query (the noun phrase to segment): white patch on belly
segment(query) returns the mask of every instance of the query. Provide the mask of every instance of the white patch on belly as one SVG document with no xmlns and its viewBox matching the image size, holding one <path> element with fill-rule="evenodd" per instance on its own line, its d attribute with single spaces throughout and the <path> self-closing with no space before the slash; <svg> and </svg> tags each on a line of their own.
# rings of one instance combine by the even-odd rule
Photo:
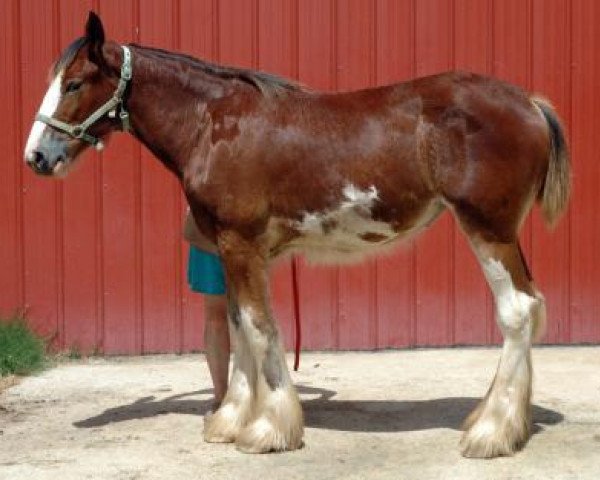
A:
<svg viewBox="0 0 600 480">
<path fill-rule="evenodd" d="M 281 252 L 290 253 L 297 251 L 304 253 L 308 260 L 315 263 L 353 263 L 363 260 L 366 255 L 390 251 L 397 246 L 397 240 L 412 238 L 428 226 L 443 210 L 443 206 L 437 200 L 424 207 L 416 219 L 402 231 L 395 231 L 390 224 L 372 219 L 372 209 L 375 202 L 379 200 L 377 188 L 373 186 L 366 190 L 361 190 L 349 183 L 343 190 L 343 199 L 336 208 L 315 212 L 307 212 L 300 221 L 281 218 L 272 218 L 268 230 L 271 247 L 275 247 L 275 257 Z M 291 228 L 298 232 L 299 236 L 280 244 L 281 232 Z"/>
<path fill-rule="evenodd" d="M 363 191 L 357 188 L 354 185 L 350 184 L 343 188 L 343 195 L 345 200 L 341 202 L 338 208 L 320 212 L 305 213 L 302 221 L 294 225 L 298 230 L 307 234 L 307 235 L 314 234 L 320 235 L 327 231 L 327 224 L 336 225 L 335 230 L 339 230 L 347 232 L 358 233 L 364 230 L 365 225 L 371 218 L 371 211 L 373 204 L 378 198 L 377 189 L 372 185 L 369 190 Z"/>
<path fill-rule="evenodd" d="M 359 189 L 350 183 L 343 190 L 344 199 L 337 208 L 320 212 L 305 213 L 303 219 L 295 225 L 296 229 L 308 236 L 314 235 L 319 236 L 330 234 L 355 237 L 363 233 L 374 231 L 368 228 L 372 225 L 379 230 L 388 233 L 392 230 L 385 223 L 372 220 L 371 213 L 374 202 L 378 200 L 377 189 L 373 186 L 364 191 Z"/>
<path fill-rule="evenodd" d="M 351 184 L 347 184 L 342 191 L 344 199 L 338 207 L 327 211 L 306 213 L 300 222 L 295 222 L 292 226 L 303 235 L 291 244 L 305 251 L 309 260 L 322 263 L 335 263 L 359 261 L 369 252 L 398 237 L 389 224 L 372 219 L 372 208 L 375 202 L 379 200 L 377 189 L 373 186 L 366 190 L 362 190 Z M 364 234 L 379 237 L 380 241 L 368 241 L 363 238 Z"/>
<path fill-rule="evenodd" d="M 64 71 L 61 71 L 54 79 L 51 84 L 45 95 L 39 110 L 39 113 L 43 114 L 49 117 L 53 116 L 60 102 L 61 96 L 61 88 Z M 35 120 L 32 127 L 25 149 L 25 157 L 27 160 L 38 147 L 43 133 L 47 125 L 41 121 Z"/>
<path fill-rule="evenodd" d="M 375 186 L 372 185 L 368 190 L 362 191 L 352 184 L 347 184 L 343 190 L 343 195 L 347 200 L 341 204 L 341 208 L 364 208 L 369 214 L 375 200 L 378 200 L 378 192 Z"/>
<path fill-rule="evenodd" d="M 351 184 L 347 184 L 342 191 L 344 200 L 336 208 L 320 212 L 306 212 L 300 222 L 295 222 L 293 227 L 301 233 L 302 237 L 293 242 L 306 251 L 309 260 L 324 263 L 352 262 L 362 259 L 368 251 L 398 236 L 387 223 L 373 220 L 371 213 L 374 204 L 379 198 L 377 190 L 373 185 L 366 190 L 362 190 Z M 380 242 L 365 241 L 361 236 L 367 234 L 375 234 L 381 238 Z"/>
</svg>

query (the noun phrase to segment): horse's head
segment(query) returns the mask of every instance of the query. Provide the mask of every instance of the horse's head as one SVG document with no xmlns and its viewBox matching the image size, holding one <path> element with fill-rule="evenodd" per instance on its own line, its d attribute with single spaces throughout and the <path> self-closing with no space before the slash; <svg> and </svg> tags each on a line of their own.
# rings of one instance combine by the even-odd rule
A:
<svg viewBox="0 0 600 480">
<path fill-rule="evenodd" d="M 124 111 L 121 103 L 116 101 L 122 99 L 127 81 L 120 81 L 118 71 L 111 67 L 103 51 L 104 43 L 104 29 L 98 16 L 91 11 L 85 29 L 85 36 L 77 39 L 65 50 L 52 69 L 50 84 L 32 127 L 24 152 L 26 162 L 37 174 L 61 176 L 65 175 L 77 157 L 90 145 L 100 149 L 103 145 L 102 141 L 118 126 L 117 111 Z M 120 96 L 115 95 L 118 89 L 122 90 Z"/>
</svg>

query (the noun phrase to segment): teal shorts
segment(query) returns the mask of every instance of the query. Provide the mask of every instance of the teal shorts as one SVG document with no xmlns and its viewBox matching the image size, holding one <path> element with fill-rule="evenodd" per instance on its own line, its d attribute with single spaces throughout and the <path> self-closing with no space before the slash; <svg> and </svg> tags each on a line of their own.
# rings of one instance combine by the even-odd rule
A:
<svg viewBox="0 0 600 480">
<path fill-rule="evenodd" d="M 190 245 L 188 265 L 188 282 L 192 291 L 205 294 L 216 295 L 222 295 L 226 293 L 225 277 L 223 267 L 220 259 L 217 255 L 206 252 Z"/>
</svg>

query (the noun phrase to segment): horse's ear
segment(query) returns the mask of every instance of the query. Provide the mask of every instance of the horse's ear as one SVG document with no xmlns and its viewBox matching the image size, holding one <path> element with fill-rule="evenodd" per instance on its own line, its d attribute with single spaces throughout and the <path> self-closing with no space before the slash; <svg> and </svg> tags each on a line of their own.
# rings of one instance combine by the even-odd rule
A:
<svg viewBox="0 0 600 480">
<path fill-rule="evenodd" d="M 88 45 L 90 62 L 91 61 L 98 64 L 103 64 L 102 49 L 105 39 L 104 29 L 101 21 L 98 15 L 94 12 L 90 10 L 86 26 L 85 34 Z"/>
</svg>

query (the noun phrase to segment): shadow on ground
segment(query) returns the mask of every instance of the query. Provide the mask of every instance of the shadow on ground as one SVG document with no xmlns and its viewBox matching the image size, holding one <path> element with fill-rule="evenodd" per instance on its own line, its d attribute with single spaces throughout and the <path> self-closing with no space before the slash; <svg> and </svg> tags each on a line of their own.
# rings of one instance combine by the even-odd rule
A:
<svg viewBox="0 0 600 480">
<path fill-rule="evenodd" d="M 464 419 L 475 407 L 479 399 L 467 397 L 452 397 L 428 400 L 400 400 L 396 401 L 384 400 L 351 401 L 334 399 L 337 392 L 330 390 L 299 385 L 298 390 L 301 397 L 310 396 L 302 399 L 306 426 L 330 430 L 370 432 L 389 432 L 412 431 L 440 428 L 459 430 Z M 110 408 L 95 416 L 73 423 L 77 428 L 91 428 L 128 420 L 148 418 L 165 414 L 180 414 L 205 415 L 212 406 L 212 388 L 175 395 L 161 399 L 151 396 L 141 398 L 132 403 Z M 562 414 L 556 411 L 533 405 L 532 409 L 534 426 L 534 433 L 542 429 L 541 425 L 552 425 L 560 423 L 564 418 Z M 201 395 L 210 395 L 206 400 L 195 398 Z"/>
</svg>

